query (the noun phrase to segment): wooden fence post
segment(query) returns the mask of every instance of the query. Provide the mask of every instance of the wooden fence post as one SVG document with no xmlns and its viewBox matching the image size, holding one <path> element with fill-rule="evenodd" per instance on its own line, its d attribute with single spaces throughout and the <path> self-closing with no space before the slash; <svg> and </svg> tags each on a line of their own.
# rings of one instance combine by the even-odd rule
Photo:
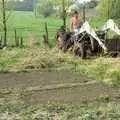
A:
<svg viewBox="0 0 120 120">
<path fill-rule="evenodd" d="M 0 48 L 2 48 L 2 36 L 1 34 L 0 44 Z"/>
<path fill-rule="evenodd" d="M 23 47 L 23 37 L 21 37 L 20 40 L 20 47 Z"/>
<path fill-rule="evenodd" d="M 17 37 L 16 42 L 16 47 L 19 47 L 19 37 Z"/>
<path fill-rule="evenodd" d="M 19 47 L 19 37 L 17 37 L 17 30 L 16 29 L 14 30 L 15 36 L 15 43 L 16 47 Z"/>
<path fill-rule="evenodd" d="M 17 33 L 16 29 L 14 29 L 15 41 L 15 46 L 17 46 Z"/>
<path fill-rule="evenodd" d="M 45 22 L 45 29 L 46 35 L 43 36 L 44 40 L 44 42 L 45 46 L 50 47 L 49 42 L 49 38 L 48 29 L 47 22 Z"/>
<path fill-rule="evenodd" d="M 48 39 L 48 29 L 47 22 L 45 22 L 45 33 L 46 31 L 47 41 Z"/>
</svg>

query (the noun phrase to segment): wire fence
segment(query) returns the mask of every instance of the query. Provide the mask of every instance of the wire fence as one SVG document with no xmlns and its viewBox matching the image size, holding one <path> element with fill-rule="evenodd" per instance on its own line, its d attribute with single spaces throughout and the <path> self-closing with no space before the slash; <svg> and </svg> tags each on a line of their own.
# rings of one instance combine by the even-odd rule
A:
<svg viewBox="0 0 120 120">
<path fill-rule="evenodd" d="M 29 27 L 9 28 L 7 30 L 7 45 L 10 46 L 19 46 L 17 45 L 20 41 L 22 43 L 19 43 L 25 45 L 23 46 L 27 46 L 36 45 L 43 46 L 44 37 L 43 36 L 47 34 L 46 31 L 46 29 L 47 29 L 48 33 L 48 39 L 51 47 L 53 47 L 55 44 L 55 36 L 56 32 L 59 28 L 62 25 L 57 26 L 59 25 L 55 26 L 50 25 L 48 26 L 47 24 L 47 28 L 45 27 L 45 24 L 42 24 L 42 26 L 41 24 L 39 28 L 39 26 L 37 27 Z M 4 37 L 3 31 L 0 31 L 0 38 L 3 44 L 4 39 L 3 41 L 4 38 L 3 35 Z"/>
</svg>

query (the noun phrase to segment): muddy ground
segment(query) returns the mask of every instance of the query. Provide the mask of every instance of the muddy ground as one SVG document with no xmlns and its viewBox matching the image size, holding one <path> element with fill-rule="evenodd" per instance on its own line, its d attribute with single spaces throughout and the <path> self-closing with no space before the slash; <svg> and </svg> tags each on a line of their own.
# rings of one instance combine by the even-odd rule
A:
<svg viewBox="0 0 120 120">
<path fill-rule="evenodd" d="M 0 73 L 0 120 L 55 120 L 72 120 L 76 119 L 77 120 L 77 117 L 81 118 L 80 120 L 84 120 L 83 118 L 86 120 L 91 120 L 90 117 L 93 116 L 92 120 L 96 120 L 96 118 L 100 118 L 100 120 L 104 120 L 103 117 L 106 120 L 110 118 L 118 118 L 114 120 L 119 120 L 120 116 L 119 111 L 117 111 L 115 106 L 120 104 L 120 89 L 119 87 L 107 85 L 99 81 L 94 80 L 87 77 L 82 76 L 75 73 L 69 72 L 30 72 L 26 73 Z M 37 107 L 40 105 L 45 105 L 47 104 L 48 105 L 44 115 L 44 111 L 45 107 Z M 82 107 L 78 108 L 78 107 L 74 109 L 75 108 L 70 105 L 82 105 Z M 111 106 L 109 109 L 109 104 L 112 105 L 115 110 L 111 112 Z M 100 117 L 97 111 L 100 107 Z M 59 107 L 64 104 L 68 106 L 66 107 Z M 59 105 L 57 106 L 51 105 L 54 103 Z M 102 109 L 102 113 L 101 110 L 101 105 L 105 110 Z M 88 116 L 85 119 L 86 113 Z M 71 114 L 73 114 L 73 115 L 70 119 Z M 59 111 L 63 111 L 61 112 L 59 114 Z M 47 114 L 51 115 L 53 116 L 47 116 L 49 115 Z M 61 114 L 63 118 L 61 117 L 60 119 Z M 67 119 L 63 119 L 65 117 Z M 110 111 L 110 114 L 106 114 L 109 113 Z M 57 113 L 57 118 L 56 116 Z M 111 116 L 112 113 L 112 117 Z"/>
<path fill-rule="evenodd" d="M 90 79 L 91 78 L 84 77 L 74 73 L 70 72 L 34 72 L 30 73 L 4 73 L 6 74 L 0 73 L 0 89 L 7 89 L 11 90 L 11 92 L 15 90 L 19 90 L 21 93 L 22 98 L 26 103 L 30 102 L 31 104 L 38 103 L 48 102 L 49 101 L 69 103 L 77 103 L 94 100 L 98 99 L 102 97 L 109 97 L 109 99 L 118 98 L 120 97 L 120 88 L 106 85 L 104 83 Z"/>
</svg>

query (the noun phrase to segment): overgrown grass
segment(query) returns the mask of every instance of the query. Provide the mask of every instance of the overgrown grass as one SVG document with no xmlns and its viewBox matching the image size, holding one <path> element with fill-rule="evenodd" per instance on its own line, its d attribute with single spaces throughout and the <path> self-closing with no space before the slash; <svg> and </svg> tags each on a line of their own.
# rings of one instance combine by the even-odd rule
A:
<svg viewBox="0 0 120 120">
<path fill-rule="evenodd" d="M 37 70 L 42 71 L 40 70 L 45 70 L 49 71 L 54 70 L 62 71 L 65 70 L 77 72 L 82 75 L 84 75 L 92 78 L 97 80 L 101 80 L 105 82 L 112 83 L 120 83 L 120 58 L 106 58 L 102 57 L 98 58 L 92 58 L 88 60 L 83 60 L 80 58 L 75 56 L 71 53 L 63 53 L 59 51 L 58 52 L 55 48 L 50 50 L 49 49 L 39 48 L 34 47 L 32 48 L 24 48 L 20 49 L 18 48 L 12 49 L 8 48 L 5 50 L 0 51 L 0 67 L 1 71 L 20 71 Z"/>
</svg>

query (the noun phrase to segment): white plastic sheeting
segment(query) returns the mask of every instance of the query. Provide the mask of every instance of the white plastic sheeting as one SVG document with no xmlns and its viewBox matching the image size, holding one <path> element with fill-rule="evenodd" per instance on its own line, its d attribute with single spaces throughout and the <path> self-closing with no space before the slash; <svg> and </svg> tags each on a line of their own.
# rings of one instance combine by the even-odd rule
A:
<svg viewBox="0 0 120 120">
<path fill-rule="evenodd" d="M 111 30 L 117 34 L 120 35 L 120 30 L 113 20 L 111 19 L 109 19 L 105 24 L 102 29 L 103 31 L 110 30 Z"/>
<path fill-rule="evenodd" d="M 89 25 L 88 21 L 86 21 L 79 30 L 79 32 L 75 33 L 75 36 L 80 34 L 81 33 L 85 32 L 91 36 L 96 40 L 97 40 L 99 44 L 104 50 L 105 51 L 107 51 L 107 49 L 105 45 L 103 43 L 99 38 L 92 27 Z"/>
</svg>

